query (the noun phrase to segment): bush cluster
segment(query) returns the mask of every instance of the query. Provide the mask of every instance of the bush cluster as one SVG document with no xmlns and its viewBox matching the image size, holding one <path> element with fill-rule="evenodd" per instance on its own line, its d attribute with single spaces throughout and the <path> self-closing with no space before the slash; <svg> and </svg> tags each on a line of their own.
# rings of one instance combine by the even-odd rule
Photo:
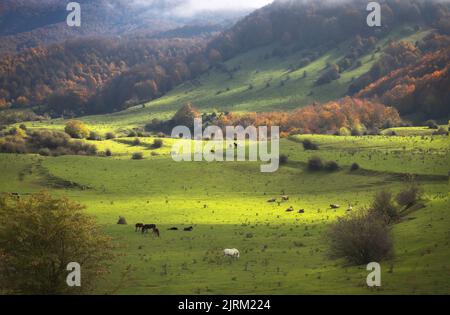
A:
<svg viewBox="0 0 450 315">
<path fill-rule="evenodd" d="M 325 170 L 329 172 L 334 172 L 338 170 L 339 170 L 339 166 L 337 162 L 335 161 L 323 161 L 320 157 L 316 156 L 313 156 L 308 160 L 307 165 L 307 170 L 315 172 Z"/>
<path fill-rule="evenodd" d="M 330 228 L 326 235 L 330 245 L 329 250 L 330 256 L 334 258 L 343 258 L 350 263 L 357 265 L 366 264 L 373 261 L 381 261 L 391 256 L 393 252 L 393 242 L 390 230 L 390 225 L 396 222 L 400 216 L 399 206 L 403 206 L 407 209 L 420 200 L 422 193 L 421 189 L 416 183 L 411 183 L 394 198 L 393 193 L 387 190 L 383 190 L 375 194 L 374 199 L 369 209 L 340 218 Z"/>
<path fill-rule="evenodd" d="M 36 153 L 45 156 L 74 155 L 96 155 L 97 149 L 95 145 L 84 143 L 80 141 L 73 141 L 67 134 L 57 131 L 39 130 L 37 131 L 29 132 L 25 135 L 20 135 L 8 136 L 1 140 L 0 145 L 0 152 L 5 153 L 18 153 L 22 154 L 29 153 Z"/>
</svg>

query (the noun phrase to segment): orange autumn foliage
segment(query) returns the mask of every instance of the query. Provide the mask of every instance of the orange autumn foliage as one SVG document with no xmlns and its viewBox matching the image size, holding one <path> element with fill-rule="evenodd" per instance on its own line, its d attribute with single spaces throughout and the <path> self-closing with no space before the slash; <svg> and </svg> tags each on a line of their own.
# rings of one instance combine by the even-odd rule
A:
<svg viewBox="0 0 450 315">
<path fill-rule="evenodd" d="M 231 113 L 219 116 L 216 121 L 217 125 L 223 127 L 231 125 L 235 126 L 239 125 L 246 127 L 251 125 L 256 126 L 280 126 L 280 132 L 285 136 L 292 134 L 313 133 L 323 134 L 324 133 L 337 133 L 340 128 L 345 127 L 351 129 L 363 124 L 366 128 L 381 128 L 388 121 L 393 125 L 400 124 L 401 119 L 397 110 L 379 103 L 357 98 L 346 97 L 340 100 L 329 102 L 322 105 L 311 105 L 289 112 L 277 112 L 247 113 L 243 114 Z"/>
</svg>

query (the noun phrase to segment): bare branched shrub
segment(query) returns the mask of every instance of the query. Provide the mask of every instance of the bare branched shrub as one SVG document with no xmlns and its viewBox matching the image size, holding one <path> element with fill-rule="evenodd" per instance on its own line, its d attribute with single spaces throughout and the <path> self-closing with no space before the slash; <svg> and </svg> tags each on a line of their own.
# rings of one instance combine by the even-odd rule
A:
<svg viewBox="0 0 450 315">
<path fill-rule="evenodd" d="M 384 190 L 377 192 L 371 205 L 370 211 L 385 219 L 388 224 L 394 221 L 398 218 L 398 213 L 396 205 L 394 204 L 392 192 L 388 190 Z"/>
<path fill-rule="evenodd" d="M 406 189 L 402 191 L 396 196 L 396 200 L 399 205 L 408 208 L 415 204 L 418 200 L 422 197 L 423 191 L 421 187 L 415 183 L 411 183 Z"/>
<path fill-rule="evenodd" d="M 384 219 L 375 213 L 370 211 L 366 211 L 358 213 L 353 213 L 345 217 L 338 219 L 336 223 L 332 224 L 327 234 L 327 239 L 330 243 L 329 253 L 332 258 L 343 258 L 351 264 L 358 265 L 365 264 L 375 261 L 379 262 L 391 256 L 393 249 L 393 242 L 389 228 Z"/>
</svg>

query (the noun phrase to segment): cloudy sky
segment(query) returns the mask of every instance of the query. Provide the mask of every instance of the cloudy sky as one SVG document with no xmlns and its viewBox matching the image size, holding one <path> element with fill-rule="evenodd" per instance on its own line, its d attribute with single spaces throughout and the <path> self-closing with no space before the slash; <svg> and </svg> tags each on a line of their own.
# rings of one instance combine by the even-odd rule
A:
<svg viewBox="0 0 450 315">
<path fill-rule="evenodd" d="M 272 0 L 187 0 L 185 5 L 181 5 L 186 9 L 192 11 L 215 10 L 236 10 L 252 8 L 258 8 L 268 4 L 272 2 Z"/>
<path fill-rule="evenodd" d="M 236 11 L 250 9 L 256 9 L 264 6 L 274 1 L 272 0 L 132 0 L 131 2 L 137 5 L 148 7 L 152 7 L 161 6 L 162 3 L 170 13 L 185 16 L 193 15 L 205 11 Z"/>
</svg>

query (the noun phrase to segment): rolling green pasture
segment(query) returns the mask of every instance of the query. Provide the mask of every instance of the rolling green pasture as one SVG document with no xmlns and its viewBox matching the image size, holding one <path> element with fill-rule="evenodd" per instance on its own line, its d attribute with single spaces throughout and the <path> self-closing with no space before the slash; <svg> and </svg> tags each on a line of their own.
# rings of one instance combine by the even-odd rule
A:
<svg viewBox="0 0 450 315">
<path fill-rule="evenodd" d="M 98 293 L 153 294 L 386 294 L 450 293 L 450 245 L 450 217 L 448 195 L 448 137 L 429 136 L 425 137 L 345 137 L 306 135 L 281 140 L 281 153 L 289 155 L 289 162 L 273 174 L 261 173 L 257 162 L 173 162 L 170 156 L 173 140 L 165 139 L 161 149 L 151 149 L 152 138 L 141 138 L 141 146 L 132 146 L 127 138 L 96 142 L 99 150 L 112 149 L 114 156 L 109 158 L 76 156 L 44 157 L 32 155 L 0 154 L 0 191 L 27 193 L 46 189 L 57 195 L 65 195 L 86 205 L 86 211 L 96 217 L 106 233 L 113 237 L 117 258 L 112 264 L 112 272 L 99 284 Z M 392 260 L 382 262 L 382 287 L 375 290 L 365 287 L 366 266 L 350 267 L 340 260 L 330 260 L 327 255 L 327 244 L 324 234 L 331 222 L 344 215 L 350 203 L 356 212 L 368 205 L 374 193 L 385 187 L 398 192 L 406 184 L 399 174 L 414 173 L 426 192 L 426 207 L 410 214 L 393 227 L 396 254 Z M 311 173 L 305 170 L 306 159 L 313 154 L 328 160 L 337 160 L 342 169 L 335 173 Z M 156 223 L 161 231 L 161 239 L 133 232 L 135 222 Z M 222 256 L 222 249 L 234 247 L 241 251 L 241 259 L 234 261 Z M 319 151 L 305 152 L 299 142 L 306 137 L 319 144 Z M 288 194 L 291 200 L 278 204 L 267 203 L 268 199 Z M 145 160 L 131 161 L 131 153 L 144 152 Z M 350 173 L 349 166 L 356 161 L 363 169 Z M 290 206 L 305 210 L 304 214 L 284 211 Z M 115 224 L 119 216 L 124 216 L 129 223 L 124 226 Z M 341 204 L 341 209 L 328 209 L 331 203 Z M 183 232 L 182 227 L 194 226 L 193 232 Z M 172 226 L 179 227 L 181 231 L 167 231 Z"/>
<path fill-rule="evenodd" d="M 159 99 L 121 112 L 80 118 L 101 135 L 112 130 L 120 136 L 115 140 L 91 141 L 101 153 L 110 148 L 113 157 L 94 157 L 76 156 L 44 157 L 33 155 L 0 154 L 0 192 L 17 192 L 26 194 L 46 189 L 56 195 L 67 196 L 85 205 L 86 212 L 96 217 L 105 232 L 113 238 L 117 256 L 111 267 L 111 273 L 99 285 L 97 293 L 154 294 L 450 294 L 450 216 L 448 195 L 449 149 L 448 136 L 432 136 L 430 131 L 420 127 L 395 129 L 397 136 L 344 137 L 317 135 L 294 136 L 280 141 L 280 152 L 288 156 L 288 162 L 275 173 L 261 173 L 258 162 L 174 162 L 171 158 L 173 139 L 164 138 L 164 147 L 155 149 L 151 146 L 155 138 L 140 138 L 140 145 L 133 145 L 133 138 L 122 138 L 130 129 L 143 126 L 154 118 L 168 119 L 183 103 L 191 102 L 203 112 L 212 110 L 247 111 L 288 110 L 316 101 L 326 102 L 344 95 L 352 79 L 367 71 L 380 56 L 378 52 L 361 57 L 362 66 L 345 71 L 339 80 L 319 87 L 313 85 L 328 63 L 334 63 L 347 53 L 345 45 L 325 53 L 306 67 L 288 73 L 289 66 L 298 64 L 301 52 L 291 54 L 284 58 L 263 59 L 275 47 L 261 47 L 226 62 L 227 68 L 241 67 L 232 78 L 218 70 L 212 70 L 195 81 L 185 83 Z M 327 242 L 324 236 L 329 226 L 338 217 L 346 215 L 349 203 L 356 212 L 369 205 L 374 194 L 385 187 L 397 192 L 404 188 L 407 174 L 412 174 L 425 190 L 425 208 L 410 213 L 392 228 L 395 241 L 395 257 L 382 263 L 382 288 L 367 289 L 365 266 L 349 267 L 344 261 L 328 259 Z M 335 173 L 305 171 L 306 162 L 314 154 L 327 161 L 337 161 L 341 168 Z M 158 224 L 162 238 L 156 239 L 133 232 L 137 222 Z M 28 128 L 63 129 L 67 120 L 56 119 L 49 121 L 27 123 Z M 391 39 L 417 41 L 427 33 L 399 30 L 390 34 Z M 241 257 L 237 262 L 221 255 L 224 248 L 239 248 Z M 300 142 L 307 138 L 318 144 L 319 151 L 305 151 Z M 289 202 L 268 203 L 267 199 L 289 194 Z M 142 151 L 145 159 L 137 161 L 131 160 L 131 154 Z M 119 216 L 124 216 L 129 224 L 124 226 L 116 224 Z M 352 163 L 358 163 L 361 169 L 352 173 L 349 169 Z M 329 209 L 329 204 L 341 204 L 338 210 Z M 193 225 L 193 232 L 184 232 L 182 228 Z M 180 231 L 167 231 L 175 225 Z M 295 212 L 284 211 L 291 206 Z M 378 44 L 386 45 L 387 38 Z"/>
</svg>

